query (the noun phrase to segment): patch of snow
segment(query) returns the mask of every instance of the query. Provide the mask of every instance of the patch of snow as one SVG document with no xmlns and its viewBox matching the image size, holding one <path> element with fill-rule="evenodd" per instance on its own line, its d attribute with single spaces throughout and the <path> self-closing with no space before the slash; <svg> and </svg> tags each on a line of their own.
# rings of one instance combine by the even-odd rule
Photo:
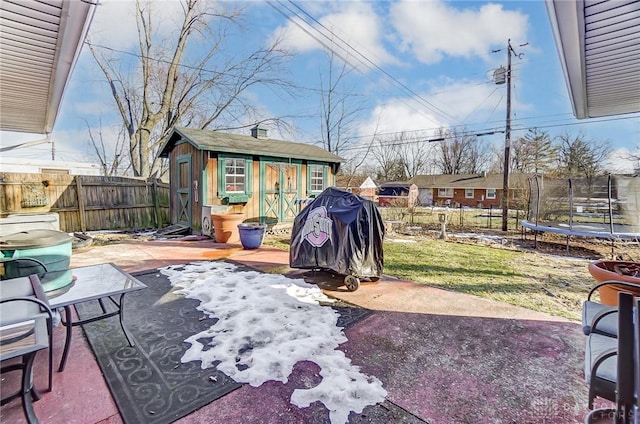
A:
<svg viewBox="0 0 640 424">
<path fill-rule="evenodd" d="M 415 240 L 405 239 L 387 239 L 385 240 L 389 242 L 400 243 L 413 243 L 417 242 Z"/>
<path fill-rule="evenodd" d="M 207 330 L 190 337 L 185 341 L 191 345 L 182 358 L 182 362 L 201 361 L 202 369 L 214 366 L 236 381 L 257 387 L 270 380 L 286 383 L 296 362 L 311 361 L 320 366 L 323 379 L 317 386 L 307 389 L 296 389 L 291 396 L 291 403 L 299 407 L 306 407 L 316 401 L 322 402 L 328 409 L 332 424 L 346 422 L 351 411 L 361 413 L 366 406 L 382 402 L 388 394 L 377 377 L 364 375 L 337 347 L 347 340 L 341 328 L 337 326 L 338 313 L 333 308 L 320 306 L 319 302 L 333 302 L 317 286 L 307 283 L 302 279 L 290 279 L 280 275 L 238 270 L 235 265 L 223 262 L 198 262 L 186 265 L 169 266 L 160 270 L 171 282 L 174 287 L 182 287 L 175 292 L 200 301 L 199 310 L 219 320 Z"/>
<path fill-rule="evenodd" d="M 474 233 L 456 233 L 448 235 L 454 238 L 469 239 L 473 239 L 482 241 L 490 243 L 496 243 L 501 244 L 505 242 L 504 238 L 500 236 L 487 235 Z"/>
<path fill-rule="evenodd" d="M 557 259 L 570 261 L 590 263 L 593 260 L 585 258 L 571 256 L 567 255 L 558 255 L 553 254 L 548 256 L 555 259 Z"/>
</svg>

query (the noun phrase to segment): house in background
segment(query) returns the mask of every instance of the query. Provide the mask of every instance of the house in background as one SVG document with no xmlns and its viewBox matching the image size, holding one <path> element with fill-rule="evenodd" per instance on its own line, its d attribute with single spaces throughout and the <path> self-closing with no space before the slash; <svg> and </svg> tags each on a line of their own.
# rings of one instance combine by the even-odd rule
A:
<svg viewBox="0 0 640 424">
<path fill-rule="evenodd" d="M 355 176 L 341 175 L 336 177 L 336 188 L 352 193 L 371 201 L 377 202 L 378 197 L 377 195 L 378 187 L 372 179 L 368 176 Z"/>
<path fill-rule="evenodd" d="M 478 174 L 456 174 L 422 175 L 416 176 L 409 181 L 418 187 L 418 201 L 421 206 L 448 206 L 457 207 L 461 205 L 471 207 L 500 207 L 503 190 L 503 174 L 494 174 L 480 173 Z M 527 178 L 532 174 L 522 174 L 512 173 L 510 177 L 510 199 L 523 200 L 528 190 Z"/>
<path fill-rule="evenodd" d="M 410 182 L 384 182 L 380 184 L 378 196 L 378 204 L 382 207 L 388 206 L 397 207 L 412 207 L 416 206 L 418 198 L 418 186 Z"/>
<path fill-rule="evenodd" d="M 272 222 L 285 223 L 293 221 L 298 211 L 297 199 L 313 197 L 335 183 L 335 176 L 342 161 L 339 157 L 319 147 L 307 144 L 268 139 L 266 129 L 256 126 L 251 131 L 251 136 L 225 133 L 214 131 L 174 127 L 159 153 L 159 157 L 170 158 L 170 189 L 171 223 L 189 225 L 192 229 L 201 230 L 203 216 L 210 211 L 240 213 L 246 218 L 270 218 Z"/>
<path fill-rule="evenodd" d="M 13 158 L 0 156 L 0 165 L 2 172 L 15 173 L 28 173 L 35 174 L 39 173 L 56 174 L 81 175 L 102 175 L 103 168 L 98 163 L 78 162 L 72 162 L 43 159 Z"/>
</svg>

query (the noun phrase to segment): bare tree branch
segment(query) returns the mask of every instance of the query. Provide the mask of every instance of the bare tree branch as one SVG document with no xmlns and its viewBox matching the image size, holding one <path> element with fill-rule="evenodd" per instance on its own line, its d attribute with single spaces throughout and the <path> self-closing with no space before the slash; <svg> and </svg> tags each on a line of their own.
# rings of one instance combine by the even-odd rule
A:
<svg viewBox="0 0 640 424">
<path fill-rule="evenodd" d="M 435 163 L 439 167 L 441 172 L 445 174 L 453 174 L 476 173 L 486 169 L 488 165 L 488 149 L 478 139 L 475 135 L 468 135 L 464 130 L 456 131 L 440 129 L 439 136 L 445 139 L 437 144 Z"/>
<path fill-rule="evenodd" d="M 352 134 L 355 130 L 355 123 L 359 115 L 364 109 L 364 105 L 356 100 L 357 95 L 346 86 L 346 79 L 354 69 L 349 67 L 345 61 L 338 65 L 338 58 L 332 50 L 328 55 L 328 70 L 326 76 L 320 76 L 320 87 L 322 108 L 321 131 L 324 148 L 329 151 L 339 155 L 344 148 L 353 142 Z"/>
<path fill-rule="evenodd" d="M 134 176 L 160 175 L 166 168 L 156 155 L 164 139 L 174 126 L 180 125 L 207 128 L 238 126 L 240 120 L 256 114 L 246 94 L 250 88 L 258 85 L 291 90 L 291 85 L 280 76 L 284 74 L 282 66 L 288 55 L 278 41 L 268 46 L 260 47 L 243 56 L 237 49 L 225 55 L 224 50 L 230 39 L 228 26 L 239 24 L 240 12 L 231 8 L 229 3 L 216 3 L 199 0 L 182 0 L 182 13 L 181 22 L 173 38 L 159 39 L 154 29 L 159 23 L 151 11 L 160 3 L 136 0 L 136 20 L 138 32 L 138 64 L 130 65 L 130 72 L 119 69 L 117 59 L 100 53 L 97 47 L 90 45 L 91 51 L 109 86 L 128 138 L 128 144 Z M 186 48 L 196 43 L 198 48 Z"/>
<path fill-rule="evenodd" d="M 125 158 L 124 151 L 126 138 L 124 134 L 124 129 L 121 127 L 115 139 L 115 145 L 105 142 L 102 129 L 102 121 L 100 118 L 99 123 L 99 129 L 94 137 L 94 132 L 89 122 L 85 120 L 87 126 L 89 139 L 91 145 L 100 163 L 104 175 L 108 176 L 125 175 L 131 168 L 130 162 Z"/>
</svg>

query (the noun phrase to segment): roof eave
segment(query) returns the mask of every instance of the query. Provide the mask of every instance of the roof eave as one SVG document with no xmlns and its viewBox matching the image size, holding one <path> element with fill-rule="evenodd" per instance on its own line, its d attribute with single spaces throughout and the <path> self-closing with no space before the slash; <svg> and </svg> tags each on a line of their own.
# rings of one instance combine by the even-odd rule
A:
<svg viewBox="0 0 640 424">
<path fill-rule="evenodd" d="M 574 115 L 577 119 L 604 117 L 640 112 L 640 46 L 637 42 L 640 32 L 640 27 L 637 23 L 640 16 L 640 1 L 626 1 L 546 0 L 546 5 L 560 61 L 568 89 Z"/>
<path fill-rule="evenodd" d="M 258 151 L 254 150 L 233 148 L 233 149 L 215 146 L 215 147 L 198 144 L 197 142 L 193 140 L 185 134 L 178 128 L 174 128 L 172 132 L 160 150 L 159 157 L 163 158 L 167 158 L 173 145 L 177 140 L 175 136 L 176 132 L 179 135 L 180 139 L 189 143 L 198 149 L 205 151 L 211 151 L 223 153 L 247 155 L 283 158 L 289 159 L 291 156 L 273 152 Z M 339 164 L 345 161 L 341 158 L 337 159 L 321 158 L 313 156 L 297 155 L 295 159 L 307 160 Z"/>
<path fill-rule="evenodd" d="M 95 13 L 98 2 L 70 1 L 63 3 L 61 26 L 58 41 L 57 53 L 53 69 L 55 73 L 49 92 L 49 103 L 47 109 L 44 132 L 49 134 L 53 129 L 62 101 L 65 89 L 68 84 L 80 54 L 82 47 Z"/>
<path fill-rule="evenodd" d="M 570 96 L 573 112 L 577 119 L 589 118 L 586 91 L 586 76 L 584 62 L 584 16 L 581 12 L 584 6 L 582 1 L 567 1 L 547 0 L 545 1 L 561 64 Z"/>
<path fill-rule="evenodd" d="M 70 79 L 95 12 L 97 2 L 60 0 L 59 2 L 9 2 L 1 4 L 4 16 L 11 16 L 13 29 L 2 34 L 13 40 L 4 47 L 4 51 L 12 60 L 3 62 L 0 74 L 0 82 L 3 88 L 2 108 L 0 112 L 0 130 L 25 133 L 48 134 L 52 132 L 62 103 L 63 95 Z M 38 52 L 40 56 L 25 58 L 23 43 L 25 39 L 30 41 L 37 40 L 31 47 Z M 37 61 L 51 52 L 50 60 Z M 43 37 L 55 41 L 49 44 L 42 41 Z M 49 19 L 45 22 L 41 19 L 43 15 Z M 47 37 L 42 36 L 43 32 L 47 32 Z M 33 22 L 44 23 L 39 26 Z M 16 85 L 16 79 L 22 83 Z M 29 114 L 25 116 L 27 109 Z"/>
<path fill-rule="evenodd" d="M 283 158 L 288 159 L 293 158 L 291 155 L 274 152 L 269 152 L 245 149 L 200 146 L 201 150 L 212 151 L 221 153 L 245 155 L 268 157 Z M 296 155 L 294 159 L 298 159 L 322 162 L 335 163 L 341 163 L 345 161 L 342 159 L 338 160 L 329 158 L 321 158 L 316 156 Z"/>
</svg>

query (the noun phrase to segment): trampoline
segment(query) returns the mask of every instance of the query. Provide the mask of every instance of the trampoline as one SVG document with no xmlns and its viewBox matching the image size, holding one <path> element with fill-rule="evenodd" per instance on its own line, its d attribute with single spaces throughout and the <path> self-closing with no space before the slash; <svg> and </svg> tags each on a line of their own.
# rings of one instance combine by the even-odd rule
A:
<svg viewBox="0 0 640 424">
<path fill-rule="evenodd" d="M 543 233 L 553 233 L 567 236 L 567 251 L 571 235 L 575 236 L 610 240 L 614 242 L 620 240 L 640 242 L 640 176 L 607 175 L 601 177 L 574 179 L 561 179 L 536 176 L 529 178 L 529 194 L 527 218 L 521 222 L 524 237 L 527 230 L 532 230 L 537 248 L 537 235 Z"/>
</svg>

